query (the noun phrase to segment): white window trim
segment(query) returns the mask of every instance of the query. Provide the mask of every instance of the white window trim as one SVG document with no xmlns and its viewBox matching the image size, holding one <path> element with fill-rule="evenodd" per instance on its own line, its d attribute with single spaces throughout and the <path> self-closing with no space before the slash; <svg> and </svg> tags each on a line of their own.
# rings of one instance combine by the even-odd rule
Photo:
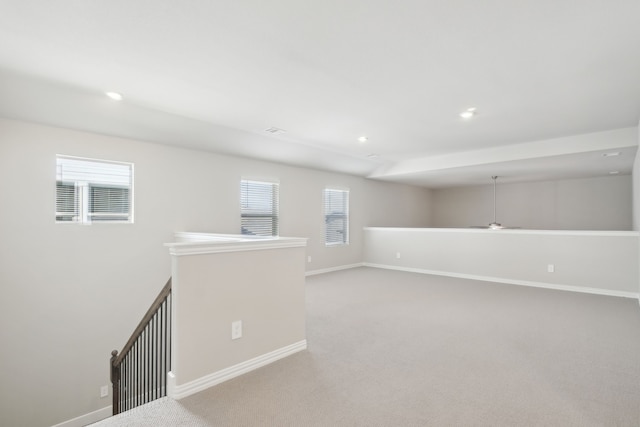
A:
<svg viewBox="0 0 640 427">
<path fill-rule="evenodd" d="M 280 233 L 280 187 L 280 183 L 278 179 L 271 178 L 255 177 L 251 177 L 243 176 L 240 180 L 240 188 L 242 192 L 242 182 L 250 182 L 262 184 L 271 184 L 275 186 L 277 195 L 277 198 L 275 206 L 275 215 L 272 215 L 272 218 L 275 218 L 275 227 L 276 233 L 268 235 L 264 234 L 260 234 L 257 236 L 265 236 L 278 237 Z M 243 219 L 242 194 L 240 192 L 240 219 L 242 224 Z M 242 225 L 239 233 L 244 234 L 242 229 Z M 250 233 L 245 235 L 251 235 Z M 273 225 L 272 228 L 273 231 Z"/>
<path fill-rule="evenodd" d="M 348 246 L 350 243 L 350 228 L 351 224 L 350 221 L 350 201 L 351 199 L 350 190 L 348 187 L 336 186 L 326 186 L 322 192 L 322 216 L 324 224 L 323 235 L 324 242 L 326 247 L 337 247 Z M 345 231 L 346 235 L 344 241 L 336 242 L 328 242 L 327 239 L 326 204 L 326 190 L 341 191 L 347 193 L 347 199 L 346 214 L 345 214 L 347 222 Z"/>
<path fill-rule="evenodd" d="M 135 219 L 134 212 L 134 187 L 135 189 L 134 180 L 135 175 L 134 164 L 135 163 L 94 158 L 75 156 L 60 154 L 56 154 L 56 185 L 57 185 L 59 173 L 58 168 L 58 159 L 65 159 L 117 165 L 126 166 L 130 169 L 129 180 L 129 212 L 127 220 L 105 221 L 93 221 L 89 212 L 89 194 L 90 182 L 82 180 L 73 181 L 78 192 L 80 210 L 79 213 L 80 219 L 71 221 L 63 221 L 55 220 L 55 224 L 93 225 L 98 224 L 133 224 Z M 57 205 L 58 197 L 56 188 L 54 195 L 54 199 Z M 54 218 L 56 218 L 58 213 L 56 208 Z M 104 213 L 101 215 L 109 215 Z"/>
</svg>

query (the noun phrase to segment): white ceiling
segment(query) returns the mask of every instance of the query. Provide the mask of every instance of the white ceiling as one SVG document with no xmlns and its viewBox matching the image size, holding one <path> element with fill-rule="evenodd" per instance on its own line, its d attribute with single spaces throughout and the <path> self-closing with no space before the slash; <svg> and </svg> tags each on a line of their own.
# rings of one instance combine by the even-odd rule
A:
<svg viewBox="0 0 640 427">
<path fill-rule="evenodd" d="M 392 2 L 380 0 L 247 0 L 234 2 L 211 0 L 0 0 L 0 115 L 107 134 L 211 150 L 219 152 L 432 187 L 489 183 L 491 174 L 518 181 L 607 175 L 613 167 L 622 174 L 630 173 L 638 142 L 637 128 L 640 117 L 640 0 L 484 0 L 401 0 Z M 467 122 L 457 115 L 468 107 L 477 107 L 477 116 Z M 126 99 L 118 103 L 103 96 L 106 89 L 122 93 Z M 288 132 L 274 137 L 264 131 L 273 126 Z M 606 151 L 621 151 L 615 159 L 602 157 Z M 356 140 L 363 135 L 369 136 L 365 144 Z"/>
</svg>

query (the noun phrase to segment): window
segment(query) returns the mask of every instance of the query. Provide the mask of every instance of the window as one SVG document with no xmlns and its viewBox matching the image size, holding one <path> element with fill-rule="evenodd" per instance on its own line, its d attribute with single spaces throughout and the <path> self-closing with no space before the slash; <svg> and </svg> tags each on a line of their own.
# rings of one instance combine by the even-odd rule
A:
<svg viewBox="0 0 640 427">
<path fill-rule="evenodd" d="M 338 245 L 344 245 L 349 243 L 349 190 L 326 188 L 324 192 L 325 237 L 325 243 L 327 246 Z"/>
<path fill-rule="evenodd" d="M 279 196 L 279 184 L 274 182 L 270 182 L 247 180 L 243 179 L 241 182 L 240 200 L 241 198 L 241 233 L 246 235 L 269 236 L 278 236 L 278 218 Z"/>
<path fill-rule="evenodd" d="M 94 222 L 133 222 L 132 198 L 133 186 L 133 164 L 127 163 L 105 161 L 63 156 L 57 156 L 56 191 L 56 221 L 87 224 Z"/>
</svg>

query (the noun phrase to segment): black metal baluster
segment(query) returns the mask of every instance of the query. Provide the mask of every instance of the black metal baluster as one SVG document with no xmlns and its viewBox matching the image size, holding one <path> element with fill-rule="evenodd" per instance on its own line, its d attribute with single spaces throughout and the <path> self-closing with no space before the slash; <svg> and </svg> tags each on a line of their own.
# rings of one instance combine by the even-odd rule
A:
<svg viewBox="0 0 640 427">
<path fill-rule="evenodd" d="M 142 368 L 142 399 L 143 403 L 147 403 L 148 378 L 147 374 L 148 364 L 148 346 L 149 334 L 148 332 L 149 326 L 148 323 L 144 331 L 143 346 Z"/>
<path fill-rule="evenodd" d="M 160 392 L 161 396 L 164 396 L 164 389 L 166 389 L 166 383 L 165 385 L 166 377 L 166 360 L 164 352 L 162 351 L 166 345 L 166 306 L 167 304 L 165 299 L 161 312 L 161 320 L 162 325 L 161 338 L 163 345 L 160 351 L 161 369 L 162 375 L 160 378 Z"/>
<path fill-rule="evenodd" d="M 129 362 L 129 354 L 128 352 L 125 358 L 122 363 L 123 365 L 123 390 L 122 388 L 121 393 L 120 412 L 124 411 L 128 409 L 127 404 L 128 395 L 128 391 L 129 369 L 130 369 Z"/>
<path fill-rule="evenodd" d="M 122 362 L 120 366 L 121 372 L 121 377 L 120 388 L 119 392 L 118 413 L 126 410 L 125 401 L 126 403 L 126 393 L 127 381 L 128 369 L 127 358 L 125 357 Z M 115 407 L 114 410 L 115 412 Z"/>
<path fill-rule="evenodd" d="M 151 341 L 151 323 L 147 324 L 146 333 L 145 366 L 145 403 L 149 402 L 150 396 L 150 361 L 151 349 L 150 351 Z"/>
<path fill-rule="evenodd" d="M 167 365 L 167 372 L 171 371 L 172 369 L 171 349 L 172 345 L 172 333 L 171 329 L 172 319 L 172 297 L 173 296 L 169 295 L 169 302 L 167 314 L 168 322 L 168 332 L 167 337 L 168 335 L 167 345 L 165 349 L 165 354 L 168 360 Z"/>
<path fill-rule="evenodd" d="M 158 386 L 158 375 L 159 369 L 158 365 L 159 343 L 158 337 L 159 315 L 157 311 L 154 317 L 154 331 L 155 335 L 154 342 L 154 366 L 153 385 L 153 389 L 154 391 L 153 394 L 155 400 L 159 397 L 157 388 Z"/>
<path fill-rule="evenodd" d="M 135 360 L 134 359 L 135 349 L 132 348 L 129 353 L 129 381 L 127 395 L 127 408 L 130 409 L 133 407 L 133 400 L 134 380 L 134 376 Z"/>
<path fill-rule="evenodd" d="M 154 367 L 155 343 L 155 315 L 150 322 L 150 336 L 149 343 L 150 341 L 149 352 L 149 387 L 149 401 L 154 400 L 153 388 L 155 373 Z"/>
<path fill-rule="evenodd" d="M 163 376 L 161 378 L 161 395 L 165 395 L 163 390 L 166 390 L 166 377 L 167 367 L 166 354 L 162 351 L 161 358 Z M 163 349 L 166 348 L 166 311 L 167 303 L 166 300 L 163 306 L 162 316 L 163 320 L 163 329 L 162 334 L 163 338 Z"/>
<path fill-rule="evenodd" d="M 167 389 L 167 375 L 171 368 L 171 278 L 165 286 L 143 318 L 120 354 L 114 349 L 110 360 L 111 376 L 113 395 L 113 410 L 115 414 L 128 410 L 166 395 Z"/>
<path fill-rule="evenodd" d="M 135 373 L 136 381 L 135 379 L 136 384 L 135 389 L 135 407 L 141 404 L 139 397 L 140 395 L 140 373 L 141 355 L 140 342 L 140 338 L 138 338 L 135 345 L 136 351 L 136 362 Z"/>
</svg>

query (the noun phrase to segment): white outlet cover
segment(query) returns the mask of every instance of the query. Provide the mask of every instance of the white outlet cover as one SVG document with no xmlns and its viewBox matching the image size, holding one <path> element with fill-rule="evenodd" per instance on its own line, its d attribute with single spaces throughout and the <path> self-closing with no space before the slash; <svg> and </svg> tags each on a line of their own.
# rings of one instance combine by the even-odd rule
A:
<svg viewBox="0 0 640 427">
<path fill-rule="evenodd" d="M 231 325 L 231 339 L 233 340 L 238 339 L 242 337 L 242 321 L 240 320 L 238 321 L 233 321 Z"/>
<path fill-rule="evenodd" d="M 107 397 L 109 393 L 109 389 L 107 385 L 100 387 L 100 397 Z"/>
</svg>

